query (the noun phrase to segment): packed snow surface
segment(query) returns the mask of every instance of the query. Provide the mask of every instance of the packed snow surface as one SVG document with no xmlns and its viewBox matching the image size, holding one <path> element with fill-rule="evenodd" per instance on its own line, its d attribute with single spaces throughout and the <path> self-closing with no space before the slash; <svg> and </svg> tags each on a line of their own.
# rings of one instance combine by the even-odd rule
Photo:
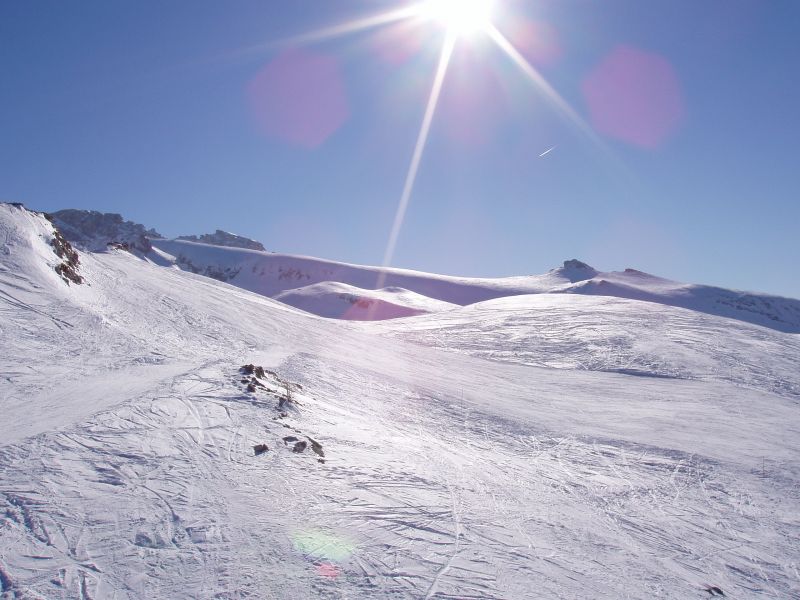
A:
<svg viewBox="0 0 800 600">
<path fill-rule="evenodd" d="M 160 243 L 148 261 L 123 251 L 79 255 L 84 285 L 68 284 L 54 271 L 53 228 L 41 215 L 0 204 L 0 578 L 2 598 L 550 598 L 591 599 L 710 598 L 718 590 L 729 598 L 791 598 L 800 596 L 800 468 L 797 335 L 701 310 L 604 295 L 495 293 L 505 286 L 393 270 L 385 284 L 454 304 L 481 303 L 378 324 L 320 318 L 266 297 L 282 292 L 270 264 L 263 253 L 235 250 L 218 269 L 239 265 L 250 290 L 178 269 L 164 268 L 184 250 L 207 247 L 189 242 Z M 299 287 L 321 283 L 322 268 L 349 274 L 347 284 L 370 290 L 375 270 L 297 258 L 288 262 L 303 269 Z M 264 366 L 263 378 L 239 369 L 247 364 Z M 199 255 L 185 256 L 200 269 Z"/>
</svg>

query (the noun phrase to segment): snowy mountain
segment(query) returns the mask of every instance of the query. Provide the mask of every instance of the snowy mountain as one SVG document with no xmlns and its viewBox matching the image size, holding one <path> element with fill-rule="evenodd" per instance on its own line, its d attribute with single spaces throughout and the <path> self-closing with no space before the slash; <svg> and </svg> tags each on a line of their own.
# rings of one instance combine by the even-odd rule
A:
<svg viewBox="0 0 800 600">
<path fill-rule="evenodd" d="M 227 247 L 241 248 L 262 251 L 267 250 L 261 243 L 242 236 L 227 232 L 218 229 L 212 234 L 205 234 L 198 236 L 194 235 L 186 236 L 180 236 L 176 239 L 187 241 L 196 242 L 213 245 Z"/>
<path fill-rule="evenodd" d="M 56 269 L 72 256 L 44 215 L 0 204 L 0 598 L 552 598 L 591 599 L 792 598 L 800 596 L 800 459 L 799 338 L 768 317 L 763 325 L 693 307 L 595 294 L 601 281 L 707 308 L 725 295 L 711 287 L 683 286 L 634 273 L 600 274 L 575 262 L 541 276 L 494 280 L 468 280 L 393 269 L 375 292 L 377 269 L 178 241 L 156 241 L 147 257 L 116 250 L 78 253 L 75 264 L 84 284 L 67 283 Z M 332 310 L 354 286 L 396 306 L 415 305 L 428 314 L 374 323 L 321 318 L 265 296 L 283 294 L 292 302 L 327 300 L 313 310 Z M 236 271 L 228 284 L 177 268 L 180 253 L 197 268 Z"/>
<path fill-rule="evenodd" d="M 500 278 L 467 278 L 436 275 L 400 269 L 385 269 L 346 264 L 306 257 L 214 247 L 177 240 L 152 240 L 160 259 L 184 269 L 214 277 L 250 291 L 274 298 L 298 299 L 292 304 L 319 315 L 346 318 L 350 313 L 331 307 L 329 287 L 316 285 L 333 282 L 349 286 L 348 294 L 371 302 L 377 286 L 403 289 L 446 304 L 438 305 L 445 308 L 453 304 L 463 306 L 501 297 L 548 293 L 608 296 L 638 300 L 684 308 L 752 323 L 787 332 L 800 333 L 800 300 L 729 290 L 707 286 L 684 284 L 660 278 L 631 269 L 620 272 L 603 273 L 577 260 L 568 260 L 560 267 L 541 275 Z M 435 305 L 404 304 L 403 300 L 395 298 L 406 310 L 402 316 L 420 309 L 427 313 L 437 309 Z"/>
<path fill-rule="evenodd" d="M 147 253 L 147 258 L 157 264 L 176 267 L 222 281 L 284 302 L 320 316 L 357 320 L 376 320 L 424 314 L 502 297 L 546 293 L 561 293 L 618 297 L 684 308 L 739 320 L 793 333 L 800 333 L 800 300 L 699 285 L 685 284 L 661 278 L 631 268 L 621 272 L 600 272 L 575 258 L 544 274 L 501 278 L 471 278 L 436 275 L 401 269 L 388 269 L 340 263 L 315 258 L 266 252 L 259 242 L 219 230 L 215 233 L 167 240 L 114 214 L 67 210 L 52 214 L 55 222 L 66 238 L 80 248 L 102 250 L 111 242 L 121 242 Z"/>
</svg>

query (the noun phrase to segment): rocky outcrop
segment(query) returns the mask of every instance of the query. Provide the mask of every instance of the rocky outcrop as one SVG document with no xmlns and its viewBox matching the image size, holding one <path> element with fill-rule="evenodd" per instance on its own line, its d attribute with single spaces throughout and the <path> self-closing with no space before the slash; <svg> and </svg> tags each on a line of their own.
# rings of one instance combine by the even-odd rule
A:
<svg viewBox="0 0 800 600">
<path fill-rule="evenodd" d="M 146 229 L 143 225 L 124 220 L 121 215 L 114 213 L 103 213 L 96 211 L 65 209 L 50 214 L 53 223 L 62 233 L 65 238 L 80 249 L 95 252 L 106 251 L 110 246 L 115 248 L 146 253 L 153 249 L 148 238 L 161 238 L 160 234 L 152 229 Z"/>
<path fill-rule="evenodd" d="M 78 272 L 80 262 L 78 253 L 72 246 L 63 236 L 57 228 L 54 228 L 54 236 L 51 244 L 56 255 L 64 261 L 55 266 L 55 270 L 68 284 L 71 282 L 79 285 L 83 283 L 84 279 Z"/>
<path fill-rule="evenodd" d="M 266 251 L 265 247 L 259 242 L 251 239 L 218 229 L 212 234 L 180 236 L 176 239 L 181 240 L 218 246 L 240 248 L 262 251 Z"/>
</svg>

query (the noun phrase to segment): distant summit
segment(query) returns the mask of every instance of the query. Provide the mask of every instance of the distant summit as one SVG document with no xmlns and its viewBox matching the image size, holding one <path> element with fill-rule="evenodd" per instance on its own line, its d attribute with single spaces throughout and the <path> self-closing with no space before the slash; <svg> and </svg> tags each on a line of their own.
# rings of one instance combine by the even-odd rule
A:
<svg viewBox="0 0 800 600">
<path fill-rule="evenodd" d="M 65 209 L 50 214 L 53 222 L 67 240 L 81 249 L 95 252 L 106 250 L 109 245 L 116 245 L 146 253 L 150 251 L 152 247 L 148 238 L 162 238 L 160 234 L 153 229 L 146 229 L 143 225 L 124 220 L 120 214 L 85 210 Z"/>
<path fill-rule="evenodd" d="M 176 239 L 187 241 L 208 244 L 217 246 L 239 248 L 261 251 L 266 251 L 265 247 L 260 242 L 228 232 L 217 229 L 214 234 L 205 234 L 198 236 L 194 235 L 186 236 L 180 236 Z"/>
<path fill-rule="evenodd" d="M 562 267 L 553 270 L 553 272 L 563 277 L 573 283 L 587 280 L 597 276 L 599 272 L 589 265 L 576 259 L 565 260 Z"/>
</svg>

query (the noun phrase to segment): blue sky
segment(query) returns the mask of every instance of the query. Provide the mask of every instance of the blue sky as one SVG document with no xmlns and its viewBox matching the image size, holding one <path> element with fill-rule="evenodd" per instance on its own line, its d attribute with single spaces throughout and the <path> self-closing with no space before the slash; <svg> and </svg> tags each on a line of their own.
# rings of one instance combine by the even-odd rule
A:
<svg viewBox="0 0 800 600">
<path fill-rule="evenodd" d="M 494 23 L 598 137 L 600 146 L 564 119 L 541 91 L 487 36 L 465 36 L 457 40 L 392 265 L 450 274 L 494 276 L 541 273 L 574 256 L 604 271 L 632 267 L 675 279 L 800 297 L 800 152 L 799 3 L 793 0 L 649 0 L 497 0 Z M 224 229 L 261 240 L 269 249 L 374 265 L 382 261 L 434 75 L 444 32 L 437 24 L 415 21 L 300 46 L 275 43 L 297 34 L 398 7 L 398 3 L 356 0 L 137 2 L 112 1 L 42 2 L 0 3 L 0 198 L 44 210 L 72 207 L 119 213 L 170 236 Z M 286 78 L 303 88 L 311 80 L 312 97 L 294 103 Z M 310 115 L 303 123 L 288 122 L 280 110 Z"/>
</svg>

